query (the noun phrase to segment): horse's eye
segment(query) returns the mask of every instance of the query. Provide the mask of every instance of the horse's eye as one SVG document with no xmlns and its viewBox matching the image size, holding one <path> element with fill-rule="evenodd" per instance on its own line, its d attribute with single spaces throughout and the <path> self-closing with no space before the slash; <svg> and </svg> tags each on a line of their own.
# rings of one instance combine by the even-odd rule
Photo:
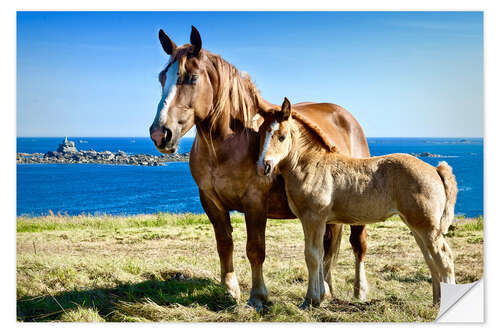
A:
<svg viewBox="0 0 500 333">
<path fill-rule="evenodd" d="M 284 141 L 285 139 L 285 135 L 280 135 L 278 139 L 280 142 Z"/>
<path fill-rule="evenodd" d="M 198 75 L 194 74 L 195 75 L 192 75 L 190 80 L 192 84 L 196 83 L 197 79 L 198 79 Z"/>
</svg>

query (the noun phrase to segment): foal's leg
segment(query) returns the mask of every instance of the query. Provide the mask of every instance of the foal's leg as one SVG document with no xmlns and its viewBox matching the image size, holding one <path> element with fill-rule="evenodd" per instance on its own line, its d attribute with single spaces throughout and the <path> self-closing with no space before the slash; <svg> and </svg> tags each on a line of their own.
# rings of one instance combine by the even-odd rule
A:
<svg viewBox="0 0 500 333">
<path fill-rule="evenodd" d="M 235 300 L 239 300 L 240 296 L 240 289 L 233 265 L 233 250 L 232 227 L 231 228 L 229 213 L 225 210 L 221 210 L 211 201 L 207 195 L 200 190 L 200 200 L 202 205 L 214 228 L 217 245 L 217 250 L 219 255 L 221 267 L 221 282 L 225 287 L 229 293 Z"/>
<path fill-rule="evenodd" d="M 354 253 L 355 259 L 355 270 L 354 293 L 354 297 L 362 301 L 365 301 L 368 293 L 368 284 L 365 271 L 364 260 L 366 254 L 367 246 L 367 234 L 365 224 L 360 226 L 351 226 L 351 234 L 349 239 Z"/>
<path fill-rule="evenodd" d="M 433 301 L 435 304 L 439 302 L 440 298 L 440 291 L 439 282 L 443 282 L 453 284 L 455 284 L 455 279 L 453 259 L 452 252 L 443 236 L 439 230 L 433 230 L 433 232 L 429 232 L 421 236 L 424 243 L 433 259 L 439 278 L 436 289 L 439 291 L 437 295 L 433 293 Z M 433 284 L 434 286 L 434 279 Z"/>
<path fill-rule="evenodd" d="M 333 289 L 331 273 L 331 269 L 335 267 L 338 257 L 341 242 L 343 226 L 342 224 L 327 224 L 326 226 L 324 238 L 323 242 L 324 248 L 324 254 L 323 265 L 325 284 L 325 297 L 331 297 L 332 295 Z"/>
<path fill-rule="evenodd" d="M 265 200 L 256 200 L 264 202 L 256 202 L 253 200 L 249 203 L 247 202 L 245 206 L 245 216 L 247 235 L 247 243 L 246 248 L 247 256 L 250 262 L 252 274 L 252 286 L 249 299 L 248 304 L 257 310 L 261 310 L 268 299 L 268 292 L 265 285 L 263 275 L 263 265 L 265 258 L 265 231 L 267 219 L 267 212 Z"/>
<path fill-rule="evenodd" d="M 430 253 L 420 236 L 416 231 L 412 230 L 412 233 L 418 245 L 421 250 L 428 267 L 431 273 L 433 292 L 433 302 L 436 303 L 439 297 L 435 297 L 440 294 L 440 286 L 439 281 L 441 281 L 440 274 L 439 276 L 438 270 Z"/>
<path fill-rule="evenodd" d="M 312 305 L 313 306 L 319 306 L 321 301 L 324 296 L 325 292 L 323 273 L 323 257 L 324 253 L 323 244 L 323 239 L 325 231 L 325 222 L 317 219 L 301 219 L 305 238 L 305 257 L 308 270 L 308 288 L 305 299 L 301 307 L 301 308 L 305 309 Z"/>
</svg>

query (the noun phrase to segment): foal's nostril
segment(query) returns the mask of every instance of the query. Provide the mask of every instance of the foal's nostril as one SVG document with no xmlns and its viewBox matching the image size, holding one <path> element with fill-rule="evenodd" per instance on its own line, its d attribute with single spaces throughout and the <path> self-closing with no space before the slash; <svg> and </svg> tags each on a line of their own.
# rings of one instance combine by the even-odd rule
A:
<svg viewBox="0 0 500 333">
<path fill-rule="evenodd" d="M 271 167 L 269 163 L 265 163 L 264 168 L 264 174 L 267 175 L 270 173 L 271 169 Z"/>
</svg>

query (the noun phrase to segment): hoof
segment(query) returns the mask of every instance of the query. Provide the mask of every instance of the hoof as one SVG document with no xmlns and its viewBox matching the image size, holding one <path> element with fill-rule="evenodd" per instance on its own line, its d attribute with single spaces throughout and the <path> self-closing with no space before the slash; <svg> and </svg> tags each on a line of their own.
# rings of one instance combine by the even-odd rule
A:
<svg viewBox="0 0 500 333">
<path fill-rule="evenodd" d="M 319 307 L 320 303 L 321 302 L 311 302 L 310 300 L 306 299 L 302 303 L 299 308 L 302 310 L 310 310 L 314 307 Z"/>
<path fill-rule="evenodd" d="M 311 303 L 310 305 L 309 302 L 306 301 L 308 300 L 304 300 L 304 302 L 298 307 L 302 310 L 308 310 L 312 309 Z"/>
<path fill-rule="evenodd" d="M 327 282 L 325 280 L 324 282 L 324 287 L 325 291 L 323 296 L 321 297 L 321 301 L 323 301 L 325 299 L 331 299 L 332 297 L 331 291 L 329 286 Z"/>
<path fill-rule="evenodd" d="M 224 285 L 226 289 L 226 290 L 233 299 L 237 302 L 239 301 L 240 297 L 240 288 L 235 274 L 234 273 L 232 274 L 228 274 L 225 279 L 224 281 Z"/>
<path fill-rule="evenodd" d="M 266 301 L 256 298 L 250 298 L 247 304 L 249 307 L 253 308 L 256 312 L 261 313 L 265 310 L 265 307 Z"/>
<path fill-rule="evenodd" d="M 269 295 L 264 285 L 263 287 L 254 289 L 252 289 L 250 293 L 250 297 L 247 304 L 258 312 L 260 312 L 264 310 L 265 306 L 268 302 L 268 297 Z"/>
<path fill-rule="evenodd" d="M 226 289 L 228 293 L 231 297 L 232 298 L 237 302 L 240 300 L 240 291 L 239 287 L 235 288 L 231 289 L 233 290 L 227 289 Z"/>
<path fill-rule="evenodd" d="M 363 302 L 367 300 L 368 290 L 368 286 L 366 282 L 361 284 L 360 289 L 355 288 L 354 293 L 354 298 L 360 301 L 364 301 Z"/>
<path fill-rule="evenodd" d="M 359 291 L 354 293 L 354 298 L 360 301 L 365 302 L 367 299 L 367 293 L 368 293 L 366 289 L 363 289 Z"/>
</svg>

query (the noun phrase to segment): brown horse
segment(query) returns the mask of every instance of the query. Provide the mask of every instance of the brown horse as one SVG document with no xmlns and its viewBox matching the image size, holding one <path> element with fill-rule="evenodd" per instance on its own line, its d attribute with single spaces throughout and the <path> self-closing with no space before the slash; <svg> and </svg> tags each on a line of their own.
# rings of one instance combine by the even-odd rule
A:
<svg viewBox="0 0 500 333">
<path fill-rule="evenodd" d="M 308 288 L 303 307 L 318 306 L 325 295 L 323 268 L 321 264 L 323 259 L 323 239 L 326 225 L 330 223 L 339 223 L 363 225 L 377 221 L 383 221 L 395 214 L 399 215 L 409 228 L 421 249 L 432 275 L 433 293 L 434 304 L 440 301 L 440 282 L 455 283 L 455 279 L 452 252 L 443 236 L 452 222 L 457 194 L 457 184 L 451 168 L 446 162 L 441 162 L 437 168 L 430 165 L 409 154 L 393 154 L 368 158 L 355 158 L 317 148 L 317 135 L 306 125 L 292 118 L 294 111 L 286 97 L 281 110 L 272 114 L 264 113 L 265 121 L 260 130 L 260 157 L 257 168 L 261 174 L 269 176 L 279 172 L 284 178 L 286 193 L 291 210 L 301 220 L 305 238 L 305 256 L 309 274 Z"/>
<path fill-rule="evenodd" d="M 159 38 L 164 51 L 170 56 L 168 64 L 159 76 L 163 91 L 154 121 L 150 128 L 150 135 L 158 150 L 163 153 L 175 153 L 180 138 L 196 124 L 196 136 L 190 154 L 190 171 L 199 188 L 200 201 L 214 228 L 221 268 L 221 281 L 235 299 L 239 299 L 240 291 L 233 265 L 233 248 L 232 231 L 229 212 L 235 210 L 244 213 L 247 232 L 247 254 L 252 270 L 252 287 L 248 303 L 259 310 L 267 300 L 268 293 L 264 283 L 262 267 L 265 257 L 265 230 L 267 218 L 286 219 L 296 218 L 288 206 L 282 177 L 271 178 L 258 175 L 255 166 L 258 156 L 258 127 L 263 122 L 257 112 L 271 112 L 280 108 L 263 100 L 248 76 L 241 73 L 233 66 L 220 57 L 202 48 L 200 33 L 192 26 L 190 44 L 179 47 L 160 29 Z M 369 152 L 365 137 L 359 124 L 347 111 L 334 104 L 301 103 L 295 107 L 324 134 L 325 144 L 334 142 L 341 152 L 351 156 L 368 157 Z M 355 254 L 356 262 L 355 296 L 364 300 L 367 288 L 363 265 L 366 248 L 366 232 L 363 226 L 351 227 L 350 240 Z M 325 255 L 324 264 L 326 287 L 332 289 L 330 272 L 331 262 L 335 263 L 339 249 L 342 229 L 342 225 L 330 225 L 325 233 L 324 246 Z"/>
</svg>

